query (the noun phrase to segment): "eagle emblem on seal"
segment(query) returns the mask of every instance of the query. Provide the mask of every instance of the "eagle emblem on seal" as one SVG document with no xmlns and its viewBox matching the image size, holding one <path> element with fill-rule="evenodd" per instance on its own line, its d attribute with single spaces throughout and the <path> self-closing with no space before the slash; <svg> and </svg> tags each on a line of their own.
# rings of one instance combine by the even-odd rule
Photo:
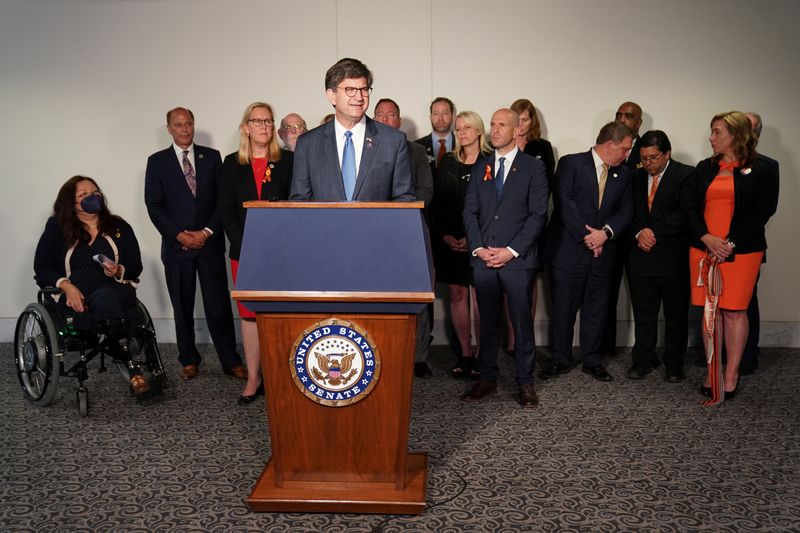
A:
<svg viewBox="0 0 800 533">
<path fill-rule="evenodd" d="M 325 355 L 315 352 L 314 354 L 317 360 L 317 366 L 312 368 L 312 372 L 315 378 L 329 385 L 336 386 L 347 384 L 356 374 L 356 370 L 351 368 L 356 354 L 335 354 Z"/>
</svg>

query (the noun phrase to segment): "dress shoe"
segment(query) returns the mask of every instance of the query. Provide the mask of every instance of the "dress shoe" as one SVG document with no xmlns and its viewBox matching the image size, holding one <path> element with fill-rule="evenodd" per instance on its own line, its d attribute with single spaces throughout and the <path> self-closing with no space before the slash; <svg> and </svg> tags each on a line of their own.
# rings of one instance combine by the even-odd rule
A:
<svg viewBox="0 0 800 533">
<path fill-rule="evenodd" d="M 666 382 L 671 383 L 679 383 L 685 380 L 685 374 L 682 368 L 667 368 L 665 372 L 664 378 Z"/>
<path fill-rule="evenodd" d="M 427 378 L 432 376 L 432 372 L 430 366 L 425 362 L 416 362 L 414 365 L 414 375 L 418 378 Z"/>
<path fill-rule="evenodd" d="M 712 395 L 712 391 L 711 387 L 701 386 L 699 390 L 700 394 L 702 395 L 710 398 Z"/>
<path fill-rule="evenodd" d="M 497 393 L 497 387 L 496 382 L 478 381 L 476 385 L 465 394 L 462 396 L 462 400 L 470 402 L 471 401 L 481 401 L 486 397 Z"/>
<path fill-rule="evenodd" d="M 223 368 L 223 373 L 226 375 L 232 376 L 238 379 L 247 381 L 248 376 L 248 372 L 246 368 L 242 364 L 227 368 Z"/>
<path fill-rule="evenodd" d="M 632 365 L 627 374 L 628 379 L 639 380 L 644 379 L 652 370 L 656 368 L 660 365 L 660 361 L 656 359 L 649 363 L 641 362 L 637 362 Z"/>
<path fill-rule="evenodd" d="M 758 360 L 754 357 L 752 358 L 742 359 L 739 366 L 739 375 L 751 375 L 755 373 L 758 368 Z"/>
<path fill-rule="evenodd" d="M 250 395 L 241 395 L 238 400 L 236 404 L 243 405 L 249 404 L 253 402 L 260 396 L 264 396 L 264 387 L 262 382 L 259 386 L 254 394 Z"/>
<path fill-rule="evenodd" d="M 567 373 L 572 370 L 573 366 L 567 363 L 563 363 L 558 361 L 552 361 L 546 366 L 545 366 L 539 376 L 544 379 L 550 379 L 558 377 L 559 375 Z"/>
<path fill-rule="evenodd" d="M 190 380 L 194 379 L 197 375 L 198 371 L 198 365 L 189 364 L 182 367 L 180 371 L 180 376 L 182 380 Z"/>
<path fill-rule="evenodd" d="M 130 382 L 133 393 L 136 396 L 146 393 L 150 390 L 150 385 L 141 374 L 136 374 L 130 378 Z"/>
<path fill-rule="evenodd" d="M 521 407 L 528 408 L 534 408 L 538 403 L 538 398 L 536 394 L 534 389 L 533 384 L 524 384 L 519 386 L 519 398 L 518 400 Z"/>
<path fill-rule="evenodd" d="M 590 367 L 584 366 L 582 369 L 583 372 L 589 374 L 593 378 L 600 381 L 607 382 L 613 381 L 613 378 L 606 370 L 602 365 L 599 365 Z"/>
</svg>

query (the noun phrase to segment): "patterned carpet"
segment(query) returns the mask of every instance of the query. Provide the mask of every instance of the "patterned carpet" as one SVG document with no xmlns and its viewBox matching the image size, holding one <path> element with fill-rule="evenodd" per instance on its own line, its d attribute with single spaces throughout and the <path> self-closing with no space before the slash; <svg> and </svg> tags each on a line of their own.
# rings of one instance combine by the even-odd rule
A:
<svg viewBox="0 0 800 533">
<path fill-rule="evenodd" d="M 223 375 L 212 355 L 196 381 L 180 382 L 174 344 L 162 347 L 172 382 L 173 397 L 150 405 L 139 405 L 129 398 L 126 384 L 116 372 L 90 374 L 90 417 L 78 417 L 74 380 L 61 379 L 55 403 L 43 409 L 27 404 L 19 391 L 10 343 L 0 346 L 5 371 L 0 378 L 0 393 L 5 400 L 0 409 L 0 531 L 229 532 L 540 532 L 747 532 L 800 531 L 800 422 L 796 399 L 800 369 L 799 350 L 764 349 L 758 374 L 742 379 L 740 395 L 718 408 L 701 408 L 697 391 L 704 371 L 689 365 L 686 383 L 667 385 L 656 372 L 641 382 L 624 379 L 630 356 L 620 355 L 608 363 L 615 382 L 599 383 L 577 370 L 552 382 L 537 382 L 540 408 L 522 411 L 515 402 L 509 357 L 501 355 L 500 394 L 480 404 L 465 404 L 457 399 L 469 384 L 448 377 L 453 358 L 445 348 L 435 348 L 430 358 L 435 377 L 415 383 L 410 448 L 429 452 L 428 506 L 421 516 L 406 516 L 252 513 L 244 502 L 271 452 L 263 404 L 234 405 L 242 383 Z"/>
</svg>

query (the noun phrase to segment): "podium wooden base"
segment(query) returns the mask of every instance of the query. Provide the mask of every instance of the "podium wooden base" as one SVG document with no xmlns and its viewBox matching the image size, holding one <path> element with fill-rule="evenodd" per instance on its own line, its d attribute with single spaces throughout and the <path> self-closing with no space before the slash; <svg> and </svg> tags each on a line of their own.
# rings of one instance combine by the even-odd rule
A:
<svg viewBox="0 0 800 533">
<path fill-rule="evenodd" d="M 250 508 L 257 512 L 309 512 L 342 513 L 399 514 L 421 514 L 425 506 L 427 470 L 427 456 L 423 453 L 409 453 L 407 458 L 406 481 L 406 488 L 398 491 L 393 483 L 347 482 L 327 482 L 285 481 L 282 488 L 276 486 L 273 459 L 269 461 L 247 501 Z"/>
</svg>

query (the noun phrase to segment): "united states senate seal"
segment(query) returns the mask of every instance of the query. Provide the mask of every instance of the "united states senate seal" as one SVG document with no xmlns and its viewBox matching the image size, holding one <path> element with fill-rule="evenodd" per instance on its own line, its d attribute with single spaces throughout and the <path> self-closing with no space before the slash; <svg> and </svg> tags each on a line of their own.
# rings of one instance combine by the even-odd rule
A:
<svg viewBox="0 0 800 533">
<path fill-rule="evenodd" d="M 323 405 L 334 407 L 341 407 L 353 404 L 365 398 L 371 391 L 378 381 L 381 368 L 380 356 L 374 342 L 364 329 L 351 322 L 334 317 L 314 324 L 300 334 L 294 342 L 289 361 L 292 378 L 299 390 L 308 398 Z"/>
</svg>

